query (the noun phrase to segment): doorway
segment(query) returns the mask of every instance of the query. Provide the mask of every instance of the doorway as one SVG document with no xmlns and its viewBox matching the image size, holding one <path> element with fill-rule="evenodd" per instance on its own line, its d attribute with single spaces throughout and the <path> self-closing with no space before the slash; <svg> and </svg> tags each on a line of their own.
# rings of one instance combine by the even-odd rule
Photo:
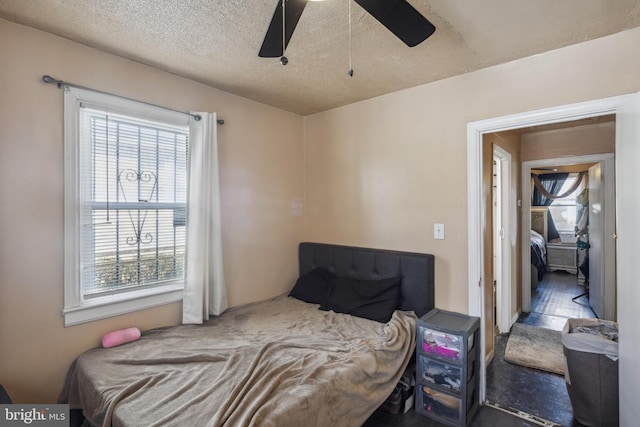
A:
<svg viewBox="0 0 640 427">
<path fill-rule="evenodd" d="M 481 351 L 486 355 L 484 297 L 485 284 L 482 279 L 484 272 L 483 264 L 484 250 L 481 231 L 483 226 L 482 214 L 485 203 L 482 197 L 482 138 L 486 133 L 497 132 L 531 126 L 564 122 L 616 113 L 617 127 L 616 149 L 635 154 L 633 147 L 640 132 L 636 123 L 640 113 L 640 96 L 634 94 L 563 106 L 470 123 L 467 127 L 468 167 L 468 250 L 469 314 L 481 317 Z M 637 176 L 632 158 L 619 158 L 617 166 L 617 176 Z M 480 357 L 480 400 L 484 403 L 486 396 L 486 365 L 484 357 Z M 618 308 L 618 318 L 621 323 L 625 319 L 632 324 L 633 315 L 632 304 L 621 304 Z M 637 387 L 625 380 L 625 370 L 632 374 L 636 368 L 620 363 L 621 390 L 626 387 L 634 391 Z M 629 283 L 619 283 L 618 292 L 618 301 L 625 301 L 625 294 L 632 296 L 638 294 Z M 631 272 L 632 264 L 626 265 L 618 259 L 617 264 L 618 278 L 629 278 L 633 276 Z M 623 182 L 619 178 L 616 182 L 616 191 L 619 197 L 621 191 L 633 195 L 628 179 Z M 624 216 L 626 227 L 634 231 L 636 227 L 626 211 Z M 633 198 L 629 196 L 629 201 L 624 203 L 630 212 L 638 212 L 633 203 Z M 633 406 L 626 407 L 621 401 L 621 420 L 625 418 L 625 411 L 633 412 Z M 623 338 L 623 328 L 621 328 L 620 354 L 627 352 Z M 623 216 L 618 209 L 618 232 L 621 232 Z M 622 246 L 631 248 L 631 239 L 625 239 Z M 618 238 L 619 250 L 624 238 Z M 628 333 L 635 338 L 634 331 Z"/>
<path fill-rule="evenodd" d="M 554 207 L 535 207 L 545 214 L 542 218 L 556 233 L 548 233 L 540 228 L 544 264 L 536 264 L 539 270 L 529 263 L 533 256 L 531 241 L 517 226 L 513 234 L 519 236 L 517 243 L 519 251 L 514 269 L 518 272 L 512 280 L 500 281 L 501 226 L 500 215 L 502 210 L 500 195 L 505 192 L 500 186 L 499 158 L 494 153 L 492 194 L 488 195 L 487 203 L 492 201 L 492 213 L 488 212 L 487 222 L 493 221 L 493 249 L 485 257 L 494 259 L 494 282 L 499 293 L 502 284 L 507 291 L 514 287 L 514 316 L 498 334 L 490 336 L 491 328 L 487 327 L 487 351 L 492 353 L 493 359 L 487 358 L 487 402 L 534 415 L 561 425 L 570 424 L 573 414 L 562 375 L 534 371 L 505 361 L 513 359 L 515 354 L 506 352 L 511 325 L 517 322 L 519 327 L 560 331 L 568 319 L 574 317 L 595 317 L 588 306 L 589 300 L 584 297 L 574 303 L 573 297 L 580 295 L 584 288 L 578 285 L 577 262 L 578 249 L 574 229 L 578 212 L 575 196 L 588 186 L 586 172 L 600 159 L 613 159 L 612 155 L 594 155 L 582 158 L 576 156 L 521 162 L 521 160 L 545 156 L 548 150 L 537 147 L 551 137 L 554 148 L 559 151 L 558 141 L 564 141 L 564 153 L 577 152 L 585 148 L 575 147 L 576 143 L 590 146 L 594 150 L 609 150 L 614 148 L 615 132 L 615 116 L 605 116 L 601 118 L 563 123 L 564 128 L 539 126 L 486 135 L 483 141 L 485 151 L 491 146 L 501 145 L 514 154 L 514 176 L 519 178 L 518 182 L 504 185 L 516 198 L 529 201 L 526 208 L 523 202 L 518 210 L 520 222 L 531 217 L 530 210 L 532 191 L 531 172 L 535 173 L 553 195 L 564 194 L 564 198 L 556 199 L 551 195 L 544 197 L 537 190 L 533 204 L 550 204 Z M 530 290 L 531 312 L 520 314 L 522 289 Z M 525 261 L 531 268 L 531 273 L 535 272 L 536 280 L 529 273 L 521 274 L 521 266 Z M 556 254 L 546 263 L 546 249 Z M 591 139 L 602 142 L 591 145 L 588 134 L 592 134 Z M 534 145 L 537 149 L 526 149 L 525 144 Z M 525 230 L 536 228 L 527 225 Z M 486 295 L 490 297 L 489 290 L 485 289 Z M 547 214 L 556 221 L 551 222 Z M 516 207 L 516 200 L 511 204 Z"/>
<path fill-rule="evenodd" d="M 571 170 L 589 173 L 585 178 L 585 188 L 588 194 L 584 214 L 588 223 L 587 231 L 582 236 L 583 246 L 589 249 L 580 251 L 570 237 L 560 236 L 555 243 L 549 241 L 548 236 L 543 236 L 546 244 L 546 270 L 570 271 L 576 275 L 576 281 L 584 287 L 585 296 L 591 294 L 588 298 L 582 299 L 580 303 L 587 303 L 597 318 L 616 321 L 616 292 L 615 223 L 615 192 L 614 153 L 607 153 L 530 161 L 526 161 L 522 163 L 522 252 L 522 312 L 532 312 L 532 293 L 535 288 L 532 284 L 536 277 L 532 272 L 536 267 L 530 262 L 529 239 L 530 230 L 535 228 L 531 219 L 531 211 L 536 208 L 531 206 L 531 190 L 530 177 L 533 170 L 550 169 L 556 171 Z M 572 255 L 565 258 L 575 263 L 564 265 L 551 257 L 558 253 Z M 583 271 L 590 272 L 594 275 L 586 280 L 581 272 L 581 262 Z M 552 205 L 541 209 L 551 209 Z M 552 221 L 554 215 L 548 215 Z"/>
</svg>

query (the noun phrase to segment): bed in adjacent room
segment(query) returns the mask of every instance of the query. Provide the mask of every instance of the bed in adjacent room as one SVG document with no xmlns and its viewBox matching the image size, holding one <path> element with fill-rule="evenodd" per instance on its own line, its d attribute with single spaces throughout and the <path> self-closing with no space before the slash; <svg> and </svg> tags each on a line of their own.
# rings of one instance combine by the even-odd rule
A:
<svg viewBox="0 0 640 427">
<path fill-rule="evenodd" d="M 534 230 L 530 230 L 531 261 L 531 287 L 536 288 L 538 282 L 542 280 L 547 267 L 546 264 L 546 245 L 544 237 L 539 233 Z"/>
<path fill-rule="evenodd" d="M 542 280 L 547 267 L 546 245 L 549 238 L 549 220 L 551 217 L 547 206 L 532 206 L 530 214 L 531 218 L 530 243 L 531 249 L 531 289 L 537 288 L 538 282 Z M 557 236 L 557 230 L 552 225 L 553 236 Z"/>
<path fill-rule="evenodd" d="M 299 250 L 300 277 L 289 295 L 282 295 L 270 300 L 231 309 L 202 325 L 186 325 L 146 331 L 139 340 L 119 347 L 93 349 L 80 356 L 70 369 L 61 400 L 70 403 L 71 409 L 80 408 L 90 425 L 137 426 L 199 425 L 204 426 L 361 426 L 392 392 L 415 351 L 415 321 L 434 306 L 433 255 L 310 243 L 301 243 Z"/>
</svg>

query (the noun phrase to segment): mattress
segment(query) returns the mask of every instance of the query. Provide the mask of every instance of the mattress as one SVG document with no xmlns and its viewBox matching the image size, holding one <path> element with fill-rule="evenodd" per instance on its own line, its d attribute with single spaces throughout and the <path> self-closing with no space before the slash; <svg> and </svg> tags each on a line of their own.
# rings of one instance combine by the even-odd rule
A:
<svg viewBox="0 0 640 427">
<path fill-rule="evenodd" d="M 267 301 L 232 309 L 202 325 L 186 325 L 146 331 L 138 341 L 109 349 L 97 348 L 82 354 L 70 368 L 61 401 L 69 403 L 72 409 L 81 408 L 90 425 L 107 426 L 292 426 L 361 426 L 371 414 L 392 392 L 412 356 L 415 346 L 415 316 L 413 312 L 396 310 L 389 322 L 381 323 L 348 315 L 318 310 L 318 306 L 283 295 Z"/>
</svg>

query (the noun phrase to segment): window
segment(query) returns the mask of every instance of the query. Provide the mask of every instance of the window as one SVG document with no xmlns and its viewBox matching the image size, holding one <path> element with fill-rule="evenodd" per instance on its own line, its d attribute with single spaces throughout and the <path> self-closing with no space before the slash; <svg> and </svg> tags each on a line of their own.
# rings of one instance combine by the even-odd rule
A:
<svg viewBox="0 0 640 427">
<path fill-rule="evenodd" d="M 572 234 L 575 232 L 575 226 L 577 221 L 578 209 L 576 198 L 584 186 L 582 182 L 579 187 L 574 192 L 563 198 L 555 199 L 549 207 L 549 210 L 553 218 L 557 231 Z M 571 173 L 568 177 L 560 190 L 557 194 L 563 194 L 571 188 L 578 176 L 578 173 Z"/>
<path fill-rule="evenodd" d="M 184 114 L 109 95 L 76 88 L 66 88 L 65 96 L 65 325 L 71 325 L 175 301 L 181 300 L 184 280 L 189 133 L 188 118 Z"/>
</svg>

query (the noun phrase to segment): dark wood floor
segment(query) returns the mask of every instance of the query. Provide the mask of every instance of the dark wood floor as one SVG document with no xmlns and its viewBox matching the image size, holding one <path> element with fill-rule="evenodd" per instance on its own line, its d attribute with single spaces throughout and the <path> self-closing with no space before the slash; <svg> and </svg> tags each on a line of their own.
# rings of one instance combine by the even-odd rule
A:
<svg viewBox="0 0 640 427">
<path fill-rule="evenodd" d="M 572 408 L 567 392 L 564 377 L 562 376 L 512 364 L 504 361 L 504 352 L 508 338 L 507 334 L 497 336 L 495 348 L 496 354 L 493 360 L 487 368 L 487 391 L 486 395 L 487 401 L 497 403 L 507 408 L 524 412 L 561 426 L 579 426 L 574 423 Z"/>
<path fill-rule="evenodd" d="M 440 427 L 444 425 L 419 414 L 412 409 L 406 414 L 392 415 L 378 410 L 362 427 Z M 537 426 L 537 424 L 531 423 L 504 411 L 487 406 L 482 406 L 472 421 L 468 426 L 475 427 L 528 427 Z"/>
<path fill-rule="evenodd" d="M 497 336 L 496 343 L 496 356 L 487 369 L 487 400 L 540 417 L 561 426 L 580 426 L 574 419 L 571 404 L 566 390 L 565 377 L 504 362 L 504 351 L 508 338 L 508 334 Z M 569 318 L 595 318 L 586 296 L 573 300 L 577 296 L 584 292 L 584 287 L 577 284 L 577 276 L 560 271 L 547 273 L 532 294 L 531 312 L 522 314 L 517 322 L 561 331 Z"/>
<path fill-rule="evenodd" d="M 562 426 L 580 426 L 573 418 L 573 412 L 563 376 L 514 365 L 504 361 L 504 350 L 510 335 L 497 335 L 496 342 L 496 356 L 487 369 L 487 400 L 534 415 Z M 591 318 L 596 317 L 589 305 L 589 298 L 585 296 L 572 300 L 584 292 L 584 287 L 578 285 L 577 276 L 563 271 L 547 272 L 543 279 L 531 293 L 531 312 L 522 314 L 517 322 L 560 331 L 570 318 Z"/>
<path fill-rule="evenodd" d="M 571 299 L 584 293 L 584 287 L 577 284 L 577 275 L 567 273 L 563 271 L 558 271 L 554 272 L 547 272 L 531 295 L 531 313 L 535 313 L 539 315 L 545 315 L 555 318 L 560 318 L 562 324 L 558 330 L 562 328 L 567 318 L 593 318 L 595 315 L 589 305 L 588 297 L 582 296 L 574 301 Z"/>
<path fill-rule="evenodd" d="M 500 410 L 490 406 L 482 406 L 470 425 L 475 427 L 502 426 L 511 427 L 543 425 L 570 427 L 581 426 L 574 419 L 566 388 L 564 377 L 504 362 L 504 352 L 509 334 L 497 335 L 494 359 L 487 368 L 487 400 L 506 410 Z M 587 297 L 582 297 L 573 302 L 572 298 L 583 293 L 584 288 L 577 285 L 577 276 L 562 272 L 547 273 L 532 295 L 532 312 L 521 315 L 518 322 L 555 330 L 562 330 L 568 318 L 591 318 L 595 317 L 589 306 Z M 412 411 L 402 415 L 393 415 L 378 411 L 362 427 L 411 427 L 422 426 L 429 427 L 442 425 Z M 538 422 L 526 420 L 506 411 L 516 412 L 520 411 L 533 416 Z"/>
</svg>

